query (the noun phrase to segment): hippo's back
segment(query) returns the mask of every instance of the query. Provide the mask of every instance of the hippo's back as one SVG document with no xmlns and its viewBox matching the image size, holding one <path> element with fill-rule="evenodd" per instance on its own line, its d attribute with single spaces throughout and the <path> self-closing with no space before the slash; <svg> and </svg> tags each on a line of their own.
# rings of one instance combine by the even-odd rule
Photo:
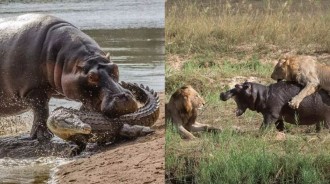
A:
<svg viewBox="0 0 330 184">
<path fill-rule="evenodd" d="M 11 17 L 2 19 L 0 19 L 0 43 L 8 42 L 9 41 L 13 41 L 10 39 L 16 38 L 20 38 L 23 36 L 25 36 L 29 37 L 28 33 L 32 37 L 37 37 L 37 34 L 41 34 L 44 36 L 43 32 L 47 32 L 47 31 L 52 25 L 56 25 L 58 23 L 65 23 L 70 24 L 63 20 L 50 15 L 34 14 L 26 14 L 15 17 Z M 24 39 L 25 41 L 29 41 L 28 39 Z"/>
<path fill-rule="evenodd" d="M 45 52 L 44 46 L 48 44 L 45 40 L 52 30 L 62 26 L 69 26 L 73 27 L 70 23 L 50 15 L 32 14 L 26 14 L 19 16 L 10 18 L 0 19 L 0 94 L 0 98 L 15 98 L 12 96 L 22 97 L 26 95 L 32 87 L 41 86 L 45 81 L 44 73 L 45 63 L 45 56 L 50 53 Z M 6 101 L 2 102 L 6 104 Z"/>
<path fill-rule="evenodd" d="M 273 96 L 273 101 L 278 100 L 276 101 L 283 100 L 283 105 L 280 116 L 282 116 L 286 122 L 296 124 L 296 120 L 299 119 L 299 124 L 305 124 L 305 125 L 318 123 L 321 121 L 325 121 L 330 122 L 330 97 L 328 93 L 324 90 L 320 90 L 304 98 L 297 110 L 292 109 L 288 104 L 288 102 L 302 90 L 304 87 L 296 83 L 290 82 L 278 82 L 270 86 L 271 92 Z"/>
<path fill-rule="evenodd" d="M 34 14 L 27 14 L 14 17 L 0 19 L 0 50 L 7 50 L 14 47 L 18 49 L 16 46 L 24 47 L 26 45 L 33 43 L 38 43 L 36 42 L 42 43 L 46 36 L 49 29 L 53 26 L 59 24 L 64 24 L 62 23 L 73 26 L 67 22 L 63 20 L 50 15 Z"/>
</svg>

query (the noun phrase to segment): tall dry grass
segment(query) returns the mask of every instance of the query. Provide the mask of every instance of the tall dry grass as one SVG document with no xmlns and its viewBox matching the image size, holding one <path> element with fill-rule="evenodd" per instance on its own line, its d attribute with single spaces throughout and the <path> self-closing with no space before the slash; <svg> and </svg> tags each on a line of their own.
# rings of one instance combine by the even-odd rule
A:
<svg viewBox="0 0 330 184">
<path fill-rule="evenodd" d="M 324 1 L 272 1 L 268 0 L 258 1 L 254 0 L 242 1 L 219 0 L 199 1 L 178 0 L 166 2 L 166 52 L 172 54 L 184 54 L 203 53 L 211 51 L 220 52 L 232 51 L 237 46 L 248 44 L 253 45 L 255 50 L 262 50 L 269 45 L 274 45 L 284 49 L 294 49 L 302 53 L 319 51 L 318 52 L 330 51 L 330 10 L 329 6 L 330 2 Z"/>
</svg>

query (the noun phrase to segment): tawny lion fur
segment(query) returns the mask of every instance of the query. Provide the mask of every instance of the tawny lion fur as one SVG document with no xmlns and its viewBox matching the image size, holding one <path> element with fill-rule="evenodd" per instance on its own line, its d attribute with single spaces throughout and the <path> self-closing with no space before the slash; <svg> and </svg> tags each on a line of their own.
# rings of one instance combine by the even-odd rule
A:
<svg viewBox="0 0 330 184">
<path fill-rule="evenodd" d="M 295 81 L 304 86 L 303 90 L 300 91 L 298 95 L 293 98 L 289 103 L 290 107 L 297 109 L 302 100 L 307 96 L 315 92 L 320 88 L 330 92 L 330 67 L 323 64 L 317 62 L 313 57 L 309 56 L 285 56 L 280 58 L 271 76 L 272 79 L 277 80 L 282 80 L 284 79 L 288 81 Z"/>
<path fill-rule="evenodd" d="M 165 104 L 165 110 L 166 122 L 171 121 L 177 128 L 182 138 L 191 139 L 197 138 L 190 132 L 207 131 L 220 131 L 220 129 L 211 126 L 206 124 L 202 124 L 197 122 L 196 121 L 198 114 L 198 110 L 204 106 L 205 102 L 203 98 L 189 85 L 187 85 L 178 89 L 170 98 L 169 103 Z"/>
</svg>

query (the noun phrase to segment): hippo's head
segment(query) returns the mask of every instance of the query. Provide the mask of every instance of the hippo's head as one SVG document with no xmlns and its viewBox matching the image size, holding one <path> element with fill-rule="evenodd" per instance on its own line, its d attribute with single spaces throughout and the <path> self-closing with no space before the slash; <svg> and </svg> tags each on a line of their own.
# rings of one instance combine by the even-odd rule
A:
<svg viewBox="0 0 330 184">
<path fill-rule="evenodd" d="M 240 116 L 245 112 L 247 108 L 249 108 L 255 110 L 252 108 L 254 103 L 253 101 L 254 97 L 252 88 L 252 84 L 248 82 L 244 82 L 243 84 L 236 84 L 234 88 L 220 94 L 220 98 L 222 101 L 226 101 L 231 98 L 233 98 L 235 101 L 237 105 L 236 114 L 236 116 Z"/>
<path fill-rule="evenodd" d="M 125 89 L 118 83 L 119 77 L 119 73 L 118 66 L 110 61 L 109 55 L 103 56 L 99 55 L 94 57 L 90 57 L 82 61 L 79 61 L 75 63 L 71 70 L 64 75 L 62 75 L 62 89 L 65 96 L 72 99 L 81 101 L 86 109 L 101 112 L 109 117 L 117 117 L 124 114 L 135 112 L 138 108 L 137 102 L 135 100 L 133 94 L 129 90 Z"/>
</svg>

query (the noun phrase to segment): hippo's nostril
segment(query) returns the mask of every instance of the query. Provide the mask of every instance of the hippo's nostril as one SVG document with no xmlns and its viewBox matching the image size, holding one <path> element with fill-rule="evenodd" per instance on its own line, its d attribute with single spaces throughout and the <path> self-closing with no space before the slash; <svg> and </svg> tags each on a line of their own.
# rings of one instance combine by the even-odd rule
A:
<svg viewBox="0 0 330 184">
<path fill-rule="evenodd" d="M 226 96 L 225 93 L 221 93 L 220 96 L 220 100 L 225 101 L 226 100 Z"/>
</svg>

